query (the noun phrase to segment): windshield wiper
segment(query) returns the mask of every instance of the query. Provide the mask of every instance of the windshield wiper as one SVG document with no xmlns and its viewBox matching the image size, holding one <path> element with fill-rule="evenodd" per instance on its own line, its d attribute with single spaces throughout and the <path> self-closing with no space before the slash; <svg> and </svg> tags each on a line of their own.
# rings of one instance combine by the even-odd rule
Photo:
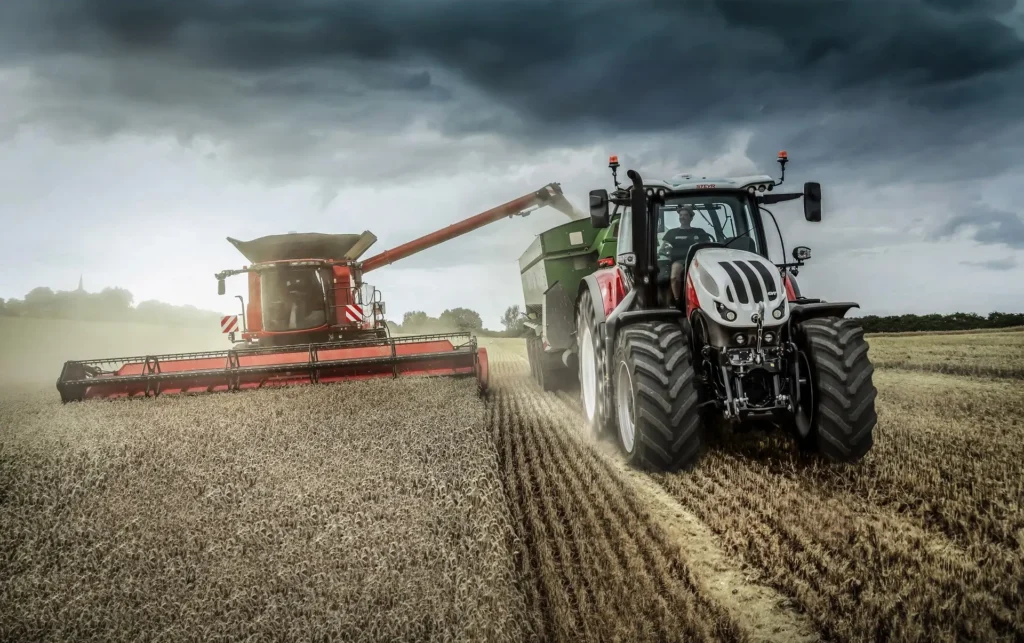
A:
<svg viewBox="0 0 1024 643">
<path fill-rule="evenodd" d="M 734 237 L 724 244 L 724 247 L 728 247 L 732 243 L 741 238 L 748 235 L 753 229 L 752 226 L 743 233 Z"/>
</svg>

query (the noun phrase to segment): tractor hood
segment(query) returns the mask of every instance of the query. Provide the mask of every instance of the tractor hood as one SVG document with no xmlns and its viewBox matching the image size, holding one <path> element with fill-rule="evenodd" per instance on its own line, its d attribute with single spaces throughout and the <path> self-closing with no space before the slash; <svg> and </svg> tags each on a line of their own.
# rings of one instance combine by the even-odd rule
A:
<svg viewBox="0 0 1024 643">
<path fill-rule="evenodd" d="M 764 306 L 764 326 L 775 326 L 786 323 L 789 313 L 785 289 L 779 269 L 769 261 L 756 254 L 742 250 L 710 247 L 697 250 L 689 271 L 689 278 L 693 285 L 701 309 L 714 321 L 723 326 L 739 328 L 754 326 L 750 316 L 758 312 L 759 304 Z M 730 310 L 734 315 L 731 320 L 727 315 Z"/>
<path fill-rule="evenodd" d="M 227 237 L 228 241 L 234 245 L 249 262 L 256 263 L 284 260 L 315 259 L 340 259 L 357 260 L 376 241 L 376 237 L 369 231 L 365 231 L 361 234 L 343 234 L 297 233 L 270 235 L 247 241 Z"/>
</svg>

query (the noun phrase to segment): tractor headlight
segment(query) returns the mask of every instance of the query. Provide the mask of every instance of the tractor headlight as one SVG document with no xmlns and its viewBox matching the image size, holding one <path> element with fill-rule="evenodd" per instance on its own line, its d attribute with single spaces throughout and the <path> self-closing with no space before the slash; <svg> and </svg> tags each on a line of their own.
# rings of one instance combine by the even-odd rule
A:
<svg viewBox="0 0 1024 643">
<path fill-rule="evenodd" d="M 735 321 L 737 316 L 735 312 L 729 309 L 720 302 L 716 302 L 716 308 L 718 312 L 722 317 L 728 321 Z"/>
<path fill-rule="evenodd" d="M 742 346 L 746 344 L 747 339 L 745 334 L 739 333 L 734 336 L 734 342 L 738 345 Z"/>
<path fill-rule="evenodd" d="M 763 341 L 768 344 L 774 343 L 776 337 L 774 332 L 768 331 L 763 333 Z"/>
<path fill-rule="evenodd" d="M 773 310 L 772 315 L 774 319 L 778 320 L 782 319 L 785 312 L 787 301 L 784 299 L 777 308 Z"/>
</svg>

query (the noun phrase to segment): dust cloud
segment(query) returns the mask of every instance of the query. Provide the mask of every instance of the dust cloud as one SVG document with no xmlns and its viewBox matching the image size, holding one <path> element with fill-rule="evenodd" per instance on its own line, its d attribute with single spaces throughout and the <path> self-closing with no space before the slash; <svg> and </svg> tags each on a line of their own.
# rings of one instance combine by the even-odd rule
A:
<svg viewBox="0 0 1024 643">
<path fill-rule="evenodd" d="M 176 328 L 143 324 L 76 321 L 21 318 L 0 318 L 0 385 L 52 386 L 54 396 L 58 396 L 55 385 L 64 361 L 212 350 L 224 350 L 230 348 L 230 343 L 218 328 Z"/>
</svg>

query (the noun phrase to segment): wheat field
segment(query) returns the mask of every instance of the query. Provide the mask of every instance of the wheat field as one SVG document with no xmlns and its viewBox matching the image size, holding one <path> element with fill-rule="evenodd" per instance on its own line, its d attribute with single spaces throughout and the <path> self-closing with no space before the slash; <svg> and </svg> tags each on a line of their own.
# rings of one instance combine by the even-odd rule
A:
<svg viewBox="0 0 1024 643">
<path fill-rule="evenodd" d="M 695 471 L 669 475 L 640 473 L 625 466 L 612 442 L 593 443 L 583 434 L 577 391 L 545 393 L 531 380 L 523 340 L 484 339 L 490 354 L 492 391 L 482 399 L 469 380 L 386 380 L 188 397 L 61 405 L 52 384 L 5 387 L 0 404 L 0 640 L 185 640 L 708 641 L 963 641 L 1024 640 L 1024 384 L 1024 332 L 869 338 L 879 396 L 875 448 L 859 466 L 826 466 L 777 436 L 722 436 Z"/>
<path fill-rule="evenodd" d="M 973 333 L 915 333 L 904 336 L 890 335 L 872 337 L 871 346 L 874 362 L 877 367 L 945 373 L 956 375 L 971 375 L 1005 377 L 1024 379 L 1024 328 L 1005 331 L 990 330 Z"/>
</svg>

